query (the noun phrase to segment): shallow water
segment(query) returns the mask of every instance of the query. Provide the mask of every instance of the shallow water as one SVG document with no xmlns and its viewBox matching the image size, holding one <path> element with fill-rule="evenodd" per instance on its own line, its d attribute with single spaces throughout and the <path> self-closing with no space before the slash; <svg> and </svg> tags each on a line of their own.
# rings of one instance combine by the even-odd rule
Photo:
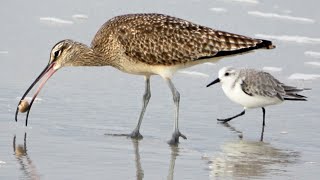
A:
<svg viewBox="0 0 320 180">
<path fill-rule="evenodd" d="M 302 176 L 306 179 L 318 179 L 320 164 L 320 135 L 319 131 L 320 99 L 319 66 L 309 62 L 320 62 L 319 55 L 319 12 L 313 7 L 320 3 L 313 1 L 302 4 L 298 1 L 269 1 L 265 2 L 253 0 L 181 1 L 111 1 L 84 2 L 59 0 L 54 3 L 50 1 L 7 1 L 0 6 L 0 18 L 2 22 L 0 48 L 1 69 L 0 74 L 1 89 L 0 96 L 0 179 L 153 179 L 298 179 Z M 96 31 L 106 20 L 116 15 L 134 12 L 157 12 L 173 15 L 215 28 L 251 36 L 263 36 L 271 38 L 278 47 L 272 51 L 261 50 L 245 55 L 224 59 L 215 65 L 208 63 L 187 69 L 175 76 L 173 80 L 181 94 L 180 125 L 181 132 L 187 136 L 189 140 L 182 140 L 178 147 L 171 147 L 165 143 L 170 138 L 172 131 L 174 109 L 169 89 L 160 77 L 152 77 L 151 84 L 152 97 L 146 112 L 141 131 L 145 138 L 139 141 L 104 134 L 114 134 L 129 133 L 135 127 L 141 106 L 141 100 L 144 86 L 142 77 L 125 74 L 109 67 L 95 68 L 68 68 L 62 69 L 52 77 L 40 94 L 31 111 L 28 127 L 24 127 L 25 114 L 20 114 L 18 123 L 14 122 L 14 114 L 19 98 L 45 66 L 49 58 L 49 51 L 57 41 L 67 38 L 78 40 L 89 44 Z M 264 142 L 259 142 L 262 119 L 261 109 L 247 111 L 246 115 L 230 122 L 228 126 L 217 123 L 216 119 L 230 116 L 240 112 L 243 108 L 227 100 L 220 87 L 205 88 L 205 85 L 217 77 L 217 71 L 222 67 L 231 65 L 237 67 L 250 67 L 268 70 L 283 82 L 297 86 L 313 88 L 303 94 L 309 97 L 308 102 L 286 102 L 280 105 L 267 108 Z M 44 16 L 51 21 L 44 21 Z"/>
</svg>

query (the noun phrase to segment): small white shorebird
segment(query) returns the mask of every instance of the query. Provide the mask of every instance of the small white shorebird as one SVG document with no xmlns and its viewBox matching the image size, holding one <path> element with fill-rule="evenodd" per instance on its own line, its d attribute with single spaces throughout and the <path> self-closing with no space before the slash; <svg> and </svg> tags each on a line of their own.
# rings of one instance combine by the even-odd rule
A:
<svg viewBox="0 0 320 180">
<path fill-rule="evenodd" d="M 270 74 L 266 72 L 253 69 L 236 69 L 232 67 L 223 67 L 219 72 L 218 78 L 206 86 L 208 87 L 212 85 L 220 82 L 223 90 L 227 97 L 236 103 L 240 104 L 245 108 L 242 112 L 236 115 L 229 118 L 217 120 L 225 123 L 231 120 L 240 116 L 244 115 L 246 109 L 257 108 L 262 108 L 263 116 L 263 121 L 261 137 L 261 142 L 263 139 L 263 135 L 265 123 L 265 109 L 264 107 L 281 103 L 285 100 L 306 101 L 306 97 L 297 93 L 307 89 L 302 88 L 298 88 L 291 86 L 285 85 L 275 78 Z"/>
</svg>

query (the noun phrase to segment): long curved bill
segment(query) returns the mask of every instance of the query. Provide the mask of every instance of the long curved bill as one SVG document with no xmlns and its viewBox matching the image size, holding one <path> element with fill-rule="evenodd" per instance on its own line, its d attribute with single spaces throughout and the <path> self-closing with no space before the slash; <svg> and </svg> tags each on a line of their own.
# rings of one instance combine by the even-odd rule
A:
<svg viewBox="0 0 320 180">
<path fill-rule="evenodd" d="M 220 82 L 220 79 L 218 77 L 217 79 L 207 85 L 206 87 L 208 87 L 212 85 Z"/>
<path fill-rule="evenodd" d="M 49 63 L 35 80 L 30 86 L 24 94 L 19 102 L 19 103 L 16 110 L 15 116 L 15 120 L 17 123 L 18 119 L 17 118 L 19 110 L 19 106 L 22 100 L 27 96 L 30 91 L 37 83 L 41 79 L 43 79 L 31 100 L 27 113 L 26 118 L 25 124 L 27 127 L 28 122 L 28 118 L 30 110 L 35 99 L 44 85 L 47 81 L 47 80 L 58 70 L 53 68 L 55 63 Z M 44 76 L 44 80 L 43 78 Z"/>
</svg>

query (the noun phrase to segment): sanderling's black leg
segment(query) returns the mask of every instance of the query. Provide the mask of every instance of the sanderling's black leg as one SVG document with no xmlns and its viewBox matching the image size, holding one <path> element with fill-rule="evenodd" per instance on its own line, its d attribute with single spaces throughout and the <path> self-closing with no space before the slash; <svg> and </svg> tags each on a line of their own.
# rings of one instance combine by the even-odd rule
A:
<svg viewBox="0 0 320 180">
<path fill-rule="evenodd" d="M 225 123 L 233 119 L 243 115 L 245 114 L 245 110 L 242 111 L 242 112 L 232 117 L 224 119 L 217 119 L 217 120 L 222 122 Z"/>
</svg>

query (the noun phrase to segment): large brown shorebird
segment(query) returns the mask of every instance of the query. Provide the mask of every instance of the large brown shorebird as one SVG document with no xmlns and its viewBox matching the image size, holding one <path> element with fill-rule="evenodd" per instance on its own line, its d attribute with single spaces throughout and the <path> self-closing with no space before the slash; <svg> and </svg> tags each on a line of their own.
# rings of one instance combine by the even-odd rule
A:
<svg viewBox="0 0 320 180">
<path fill-rule="evenodd" d="M 145 76 L 145 89 L 142 108 L 137 125 L 131 134 L 127 134 L 132 138 L 143 138 L 139 131 L 143 117 L 151 95 L 150 86 L 150 77 L 153 75 L 160 75 L 168 85 L 172 93 L 175 106 L 175 110 L 174 129 L 171 140 L 167 141 L 170 145 L 179 143 L 179 137 L 186 139 L 186 136 L 180 133 L 178 125 L 180 95 L 171 80 L 174 73 L 178 70 L 209 61 L 216 61 L 223 57 L 235 55 L 262 48 L 270 49 L 274 48 L 271 41 L 256 39 L 244 36 L 217 30 L 203 26 L 178 18 L 161 14 L 129 14 L 115 17 L 106 22 L 95 35 L 90 47 L 82 43 L 67 39 L 59 42 L 52 48 L 49 62 L 46 67 L 27 90 L 21 99 L 19 105 L 33 87 L 40 79 L 44 78 L 37 90 L 30 103 L 26 118 L 26 125 L 27 125 L 30 109 L 36 97 L 47 80 L 59 69 L 66 66 L 111 66 L 127 73 L 141 75 Z M 17 121 L 18 107 L 17 108 L 15 120 Z"/>
</svg>

